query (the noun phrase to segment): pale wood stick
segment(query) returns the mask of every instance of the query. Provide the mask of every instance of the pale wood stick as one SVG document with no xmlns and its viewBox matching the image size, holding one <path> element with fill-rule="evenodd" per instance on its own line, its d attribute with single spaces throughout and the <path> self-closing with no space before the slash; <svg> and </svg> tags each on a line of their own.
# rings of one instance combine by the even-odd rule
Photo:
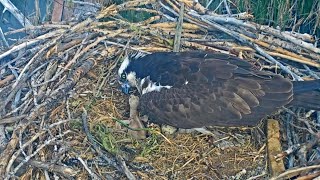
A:
<svg viewBox="0 0 320 180">
<path fill-rule="evenodd" d="M 9 0 L 0 0 L 0 2 L 5 8 L 5 10 L 8 10 L 19 22 L 23 27 L 32 26 L 32 23 L 21 13 L 19 9 L 17 9 L 13 3 Z"/>
</svg>

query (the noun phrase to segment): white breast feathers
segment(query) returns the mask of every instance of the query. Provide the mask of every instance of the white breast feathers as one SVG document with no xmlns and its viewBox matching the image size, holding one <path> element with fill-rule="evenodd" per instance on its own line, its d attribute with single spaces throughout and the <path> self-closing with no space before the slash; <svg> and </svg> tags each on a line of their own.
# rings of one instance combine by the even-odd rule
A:
<svg viewBox="0 0 320 180">
<path fill-rule="evenodd" d="M 157 83 L 153 83 L 152 81 L 149 81 L 149 84 L 145 87 L 142 89 L 142 94 L 148 93 L 154 91 L 158 91 L 159 93 L 162 88 L 170 89 L 172 86 L 167 86 L 169 85 L 163 86 L 159 84 L 158 86 Z"/>
</svg>

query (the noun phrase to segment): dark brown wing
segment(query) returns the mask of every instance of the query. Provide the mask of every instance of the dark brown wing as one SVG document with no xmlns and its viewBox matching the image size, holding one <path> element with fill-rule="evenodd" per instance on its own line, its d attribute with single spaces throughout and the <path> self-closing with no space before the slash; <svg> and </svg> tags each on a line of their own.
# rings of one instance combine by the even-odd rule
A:
<svg viewBox="0 0 320 180">
<path fill-rule="evenodd" d="M 140 108 L 143 113 L 148 115 L 151 121 L 160 124 L 166 124 L 181 128 L 197 128 L 207 126 L 254 126 L 265 116 L 275 111 L 280 107 L 289 103 L 292 99 L 292 83 L 281 76 L 267 72 L 258 71 L 254 70 L 240 59 L 230 56 L 220 54 L 213 56 L 208 56 L 207 59 L 191 57 L 184 57 L 178 61 L 180 65 L 180 69 L 174 74 L 176 80 L 186 82 L 168 89 L 164 89 L 159 92 L 154 92 L 148 93 L 142 96 L 140 102 Z"/>
</svg>

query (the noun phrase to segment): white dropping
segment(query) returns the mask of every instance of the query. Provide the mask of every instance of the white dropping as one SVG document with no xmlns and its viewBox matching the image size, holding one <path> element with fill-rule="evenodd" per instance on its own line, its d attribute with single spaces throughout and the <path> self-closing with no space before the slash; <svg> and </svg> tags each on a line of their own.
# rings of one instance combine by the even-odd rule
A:
<svg viewBox="0 0 320 180">
<path fill-rule="evenodd" d="M 129 63 L 129 58 L 130 57 L 126 56 L 121 64 L 119 69 L 118 70 L 118 75 L 121 76 L 121 75 L 128 66 L 130 62 Z"/>
</svg>

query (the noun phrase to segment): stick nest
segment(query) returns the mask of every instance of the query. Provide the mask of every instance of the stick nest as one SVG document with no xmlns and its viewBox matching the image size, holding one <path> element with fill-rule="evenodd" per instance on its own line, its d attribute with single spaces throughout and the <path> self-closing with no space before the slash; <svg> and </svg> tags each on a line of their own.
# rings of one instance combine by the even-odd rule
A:
<svg viewBox="0 0 320 180">
<path fill-rule="evenodd" d="M 126 179 L 240 179 L 268 177 L 266 142 L 264 123 L 252 129 L 233 129 L 213 128 L 215 137 L 200 135 L 195 133 L 167 135 L 162 133 L 159 126 L 148 123 L 145 129 L 148 135 L 146 139 L 137 140 L 128 134 L 126 126 L 122 121 L 129 117 L 129 106 L 128 97 L 122 94 L 117 83 L 117 67 L 127 53 L 166 51 L 180 51 L 197 50 L 216 51 L 234 55 L 253 63 L 257 69 L 274 71 L 294 80 L 307 80 L 317 78 L 319 73 L 315 71 L 320 65 L 315 59 L 320 59 L 320 50 L 311 44 L 315 39 L 305 34 L 284 32 L 251 22 L 252 15 L 243 12 L 235 16 L 219 15 L 207 10 L 201 4 L 186 0 L 151 1 L 130 1 L 122 4 L 105 7 L 94 17 L 87 17 L 85 21 L 62 24 L 46 24 L 13 31 L 4 35 L 25 31 L 28 36 L 0 54 L 1 64 L 0 95 L 1 100 L 0 143 L 0 174 L 5 180 L 18 176 L 22 178 L 79 178 L 108 179 L 117 178 Z M 275 120 L 290 119 L 290 123 L 281 120 L 280 130 L 282 134 L 283 152 L 279 152 L 279 159 L 285 159 L 286 168 L 310 165 L 319 159 L 317 136 L 319 127 L 313 112 L 298 110 L 290 110 L 274 116 Z M 135 22 L 130 22 L 122 16 L 127 11 L 148 13 L 148 18 Z M 309 173 L 319 173 L 315 167 L 295 174 L 291 173 L 288 177 L 305 176 Z M 285 150 L 293 147 L 297 148 L 291 152 Z"/>
</svg>

